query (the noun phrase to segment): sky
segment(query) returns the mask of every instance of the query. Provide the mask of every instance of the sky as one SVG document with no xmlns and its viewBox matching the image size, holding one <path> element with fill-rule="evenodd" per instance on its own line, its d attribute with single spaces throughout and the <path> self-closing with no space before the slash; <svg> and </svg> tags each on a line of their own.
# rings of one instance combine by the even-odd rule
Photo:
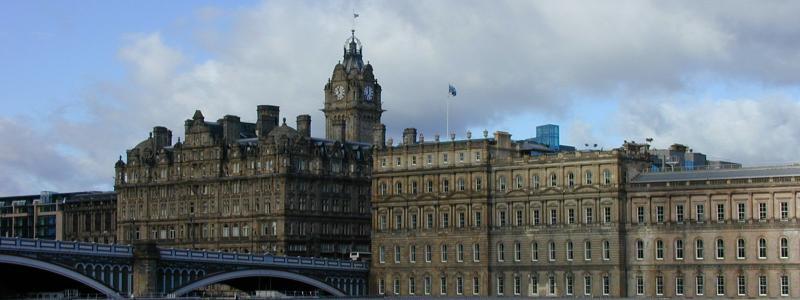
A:
<svg viewBox="0 0 800 300">
<path fill-rule="evenodd" d="M 680 142 L 712 159 L 740 162 L 748 166 L 800 163 L 800 22 L 795 15 L 800 9 L 800 1 L 651 1 L 275 1 L 6 1 L 0 8 L 0 197 L 48 191 L 113 190 L 113 165 L 120 155 L 146 138 L 155 125 L 172 129 L 175 141 L 184 135 L 182 123 L 198 109 L 211 121 L 230 113 L 252 123 L 258 104 L 280 105 L 282 117 L 292 120 L 301 113 L 312 115 L 312 135 L 324 137 L 323 87 L 342 55 L 342 47 L 353 26 L 353 10 L 360 14 L 355 23 L 356 34 L 363 44 L 364 58 L 371 63 L 381 87 L 387 136 L 398 140 L 404 127 L 415 127 L 427 137 L 445 133 L 445 100 L 450 102 L 450 127 L 459 136 L 504 130 L 517 139 L 534 137 L 537 124 L 560 124 L 562 145 L 598 144 L 603 150 L 619 147 L 624 141 L 652 139 L 656 149 Z M 457 87 L 459 95 L 447 100 L 448 83 Z"/>
</svg>

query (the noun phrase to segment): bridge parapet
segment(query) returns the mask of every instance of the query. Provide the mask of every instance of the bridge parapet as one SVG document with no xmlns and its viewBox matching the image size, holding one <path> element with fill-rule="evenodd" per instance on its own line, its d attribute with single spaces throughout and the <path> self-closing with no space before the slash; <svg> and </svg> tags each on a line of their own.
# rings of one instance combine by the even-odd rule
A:
<svg viewBox="0 0 800 300">
<path fill-rule="evenodd" d="M 359 261 L 328 259 L 324 258 L 279 256 L 252 254 L 244 254 L 224 252 L 174 249 L 165 249 L 161 248 L 160 255 L 162 260 L 183 260 L 197 262 L 201 261 L 215 263 L 232 263 L 246 265 L 256 265 L 274 267 L 335 270 L 340 271 L 368 271 L 368 264 L 364 262 Z"/>
<path fill-rule="evenodd" d="M 71 253 L 85 255 L 105 256 L 128 257 L 132 257 L 133 249 L 130 245 L 102 244 L 50 240 L 30 239 L 11 237 L 0 237 L 0 249 L 7 250 L 33 251 L 46 252 Z"/>
</svg>

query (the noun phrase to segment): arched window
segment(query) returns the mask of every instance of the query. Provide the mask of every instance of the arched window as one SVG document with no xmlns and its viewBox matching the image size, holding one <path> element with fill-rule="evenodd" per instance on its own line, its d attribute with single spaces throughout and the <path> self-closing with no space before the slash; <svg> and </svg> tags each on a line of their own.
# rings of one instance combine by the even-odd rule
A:
<svg viewBox="0 0 800 300">
<path fill-rule="evenodd" d="M 584 259 L 588 261 L 589 260 L 591 260 L 592 256 L 592 245 L 590 241 L 585 241 L 584 248 Z"/>
<path fill-rule="evenodd" d="M 662 240 L 656 240 L 655 255 L 657 260 L 658 259 L 663 259 L 664 255 L 664 244 Z"/>
<path fill-rule="evenodd" d="M 684 245 L 683 240 L 679 239 L 675 241 L 675 259 L 680 260 L 682 260 L 684 257 Z"/>
<path fill-rule="evenodd" d="M 572 261 L 574 258 L 574 246 L 572 241 L 567 241 L 566 247 L 567 251 L 566 255 L 568 261 Z"/>
<path fill-rule="evenodd" d="M 746 256 L 745 244 L 745 240 L 744 239 L 740 239 L 738 240 L 737 241 L 737 258 L 740 259 L 744 259 Z"/>
<path fill-rule="evenodd" d="M 593 184 L 592 172 L 588 170 L 585 173 L 585 183 L 586 185 L 590 185 Z"/>
<path fill-rule="evenodd" d="M 644 242 L 641 240 L 636 240 L 636 258 L 642 260 L 640 259 L 644 259 Z"/>
<path fill-rule="evenodd" d="M 780 241 L 780 257 L 784 259 L 789 257 L 789 248 L 788 239 L 786 238 L 781 238 Z"/>
<path fill-rule="evenodd" d="M 696 258 L 697 259 L 704 259 L 704 243 L 702 239 L 698 239 L 695 244 Z"/>
<path fill-rule="evenodd" d="M 533 242 L 531 245 L 531 261 L 538 261 L 539 257 L 538 248 L 538 244 L 537 242 Z"/>
<path fill-rule="evenodd" d="M 767 258 L 767 244 L 766 239 L 762 238 L 760 240 L 759 238 L 759 243 L 758 247 L 759 251 L 758 254 L 760 259 L 764 259 Z"/>
<path fill-rule="evenodd" d="M 505 255 L 504 254 L 504 244 L 502 243 L 498 243 L 497 248 L 497 261 L 499 262 L 503 262 L 504 260 Z"/>
<path fill-rule="evenodd" d="M 603 259 L 606 260 L 610 260 L 611 256 L 611 251 L 610 242 L 606 240 L 604 241 L 603 242 Z"/>
<path fill-rule="evenodd" d="M 717 239 L 716 244 L 716 258 L 719 259 L 724 259 L 724 241 L 721 239 Z"/>
</svg>

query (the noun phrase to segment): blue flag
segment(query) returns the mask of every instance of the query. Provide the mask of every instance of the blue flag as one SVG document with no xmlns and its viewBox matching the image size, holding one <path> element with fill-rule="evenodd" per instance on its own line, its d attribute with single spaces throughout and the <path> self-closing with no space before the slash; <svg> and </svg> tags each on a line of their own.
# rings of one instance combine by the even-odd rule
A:
<svg viewBox="0 0 800 300">
<path fill-rule="evenodd" d="M 449 94 L 452 96 L 456 96 L 457 94 L 456 88 L 452 85 L 449 85 Z"/>
</svg>

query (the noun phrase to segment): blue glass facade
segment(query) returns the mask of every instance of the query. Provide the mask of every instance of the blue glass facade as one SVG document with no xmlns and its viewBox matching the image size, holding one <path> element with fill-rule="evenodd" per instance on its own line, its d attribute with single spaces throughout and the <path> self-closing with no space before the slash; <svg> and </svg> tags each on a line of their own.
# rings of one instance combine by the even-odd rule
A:
<svg viewBox="0 0 800 300">
<path fill-rule="evenodd" d="M 548 146 L 554 150 L 559 150 L 560 143 L 559 136 L 559 126 L 551 124 L 536 126 L 536 136 L 535 140 L 539 143 L 544 144 Z"/>
</svg>

